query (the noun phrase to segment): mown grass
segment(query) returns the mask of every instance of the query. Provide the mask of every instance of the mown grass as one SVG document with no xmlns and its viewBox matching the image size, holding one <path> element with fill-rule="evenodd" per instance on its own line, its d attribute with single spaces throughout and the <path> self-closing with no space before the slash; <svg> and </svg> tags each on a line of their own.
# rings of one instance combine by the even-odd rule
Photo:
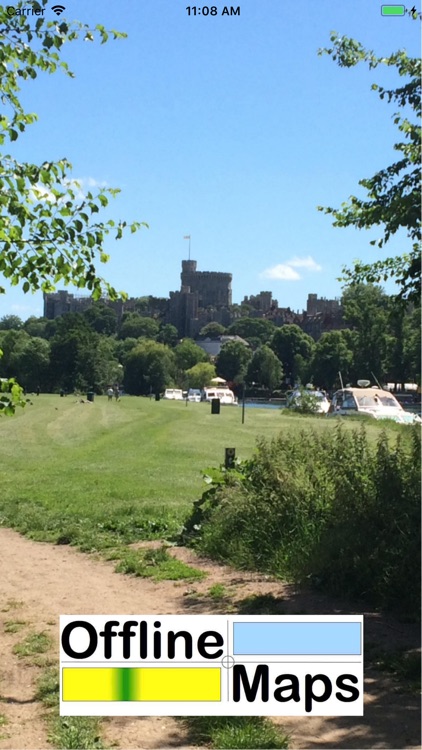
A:
<svg viewBox="0 0 422 750">
<path fill-rule="evenodd" d="M 160 565 L 141 565 L 140 557 L 126 547 L 141 540 L 177 538 L 192 504 L 203 492 L 202 470 L 223 462 L 225 447 L 236 447 L 237 458 L 244 459 L 252 456 L 258 436 L 272 438 L 280 432 L 292 438 L 309 425 L 318 433 L 332 430 L 338 420 L 285 414 L 285 410 L 247 409 L 245 423 L 241 423 L 241 408 L 224 407 L 219 415 L 212 415 L 209 404 L 189 404 L 130 397 L 111 403 L 104 397 L 96 397 L 94 404 L 82 403 L 73 397 L 61 398 L 56 395 L 42 395 L 12 418 L 2 418 L 0 525 L 11 526 L 34 540 L 77 546 L 82 551 L 108 554 L 121 561 L 119 570 L 138 575 L 152 575 L 157 579 L 162 578 L 195 580 L 195 571 L 174 561 L 161 561 Z M 367 427 L 369 439 L 375 440 L 381 427 L 375 422 Z M 354 425 L 346 420 L 345 430 Z"/>
<path fill-rule="evenodd" d="M 223 408 L 220 415 L 211 415 L 209 405 L 160 402 L 128 397 L 115 404 L 97 396 L 93 404 L 82 404 L 74 398 L 42 395 L 12 419 L 2 419 L 0 525 L 10 526 L 33 539 L 74 545 L 85 551 L 100 551 L 110 559 L 116 559 L 119 570 L 136 575 L 147 575 L 156 578 L 198 578 L 198 572 L 170 557 L 166 551 L 129 549 L 128 545 L 141 540 L 175 537 L 193 503 L 203 492 L 202 470 L 223 462 L 225 447 L 235 447 L 239 459 L 251 457 L 258 436 L 273 437 L 282 432 L 290 438 L 308 426 L 319 432 L 332 430 L 337 421 L 283 414 L 279 410 L 254 409 L 246 412 L 245 425 L 241 424 L 241 409 Z M 287 748 L 287 738 L 265 718 L 201 718 L 185 720 L 194 741 L 220 748 Z M 57 714 L 59 687 L 57 671 L 45 663 L 37 694 L 48 711 L 51 743 L 60 748 L 102 748 L 98 720 L 77 717 L 59 718 Z M 19 645 L 19 655 L 28 660 L 38 659 L 51 647 L 44 634 L 32 634 Z M 244 603 L 244 611 L 271 611 L 275 603 L 266 599 Z M 209 597 L 215 601 L 222 601 L 226 594 L 223 586 L 217 585 L 209 589 Z M 381 427 L 375 423 L 368 425 L 368 439 L 376 440 Z M 15 607 L 10 602 L 7 611 Z"/>
<path fill-rule="evenodd" d="M 311 417 L 299 419 L 282 415 L 279 410 L 257 409 L 246 410 L 245 424 L 241 425 L 241 408 L 223 408 L 220 415 L 211 415 L 209 404 L 185 404 L 129 397 L 110 404 L 105 397 L 96 397 L 94 404 L 82 404 L 71 396 L 64 399 L 54 395 L 42 395 L 12 418 L 2 419 L 0 524 L 11 526 L 34 539 L 61 544 L 74 544 L 87 551 L 132 543 L 141 539 L 170 537 L 177 532 L 191 504 L 202 492 L 201 470 L 210 465 L 217 465 L 224 460 L 224 447 L 235 447 L 239 458 L 244 459 L 252 454 L 257 436 L 273 437 L 281 430 L 287 434 L 298 432 L 309 422 L 317 430 L 332 429 L 333 421 Z M 374 423 L 371 430 L 375 436 L 379 431 Z"/>
</svg>

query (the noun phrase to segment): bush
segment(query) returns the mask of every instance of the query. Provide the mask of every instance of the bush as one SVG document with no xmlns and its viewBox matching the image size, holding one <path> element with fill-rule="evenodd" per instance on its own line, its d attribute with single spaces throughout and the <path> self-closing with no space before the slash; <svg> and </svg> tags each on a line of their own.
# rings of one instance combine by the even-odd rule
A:
<svg viewBox="0 0 422 750">
<path fill-rule="evenodd" d="M 406 617 L 416 617 L 419 611 L 420 573 L 420 436 L 417 428 L 398 432 L 394 446 L 385 431 L 381 431 L 377 446 L 369 445 L 364 425 L 360 429 L 345 431 L 340 424 L 319 434 L 307 430 L 295 437 L 282 435 L 270 442 L 262 439 L 252 460 L 236 468 L 235 478 L 230 478 L 231 471 L 214 482 L 195 507 L 185 526 L 185 534 L 205 553 L 238 566 L 262 570 L 290 579 L 314 583 L 333 593 L 369 599 L 376 605 L 399 612 Z"/>
<path fill-rule="evenodd" d="M 303 414 L 314 414 L 318 413 L 320 405 L 320 401 L 314 393 L 302 387 L 293 392 L 288 403 L 289 408 L 298 413 Z"/>
</svg>

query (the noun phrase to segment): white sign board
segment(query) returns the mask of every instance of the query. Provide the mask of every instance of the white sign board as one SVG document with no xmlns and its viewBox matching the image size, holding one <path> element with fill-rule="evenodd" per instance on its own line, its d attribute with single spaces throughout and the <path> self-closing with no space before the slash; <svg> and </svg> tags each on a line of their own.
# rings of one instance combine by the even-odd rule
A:
<svg viewBox="0 0 422 750">
<path fill-rule="evenodd" d="M 60 712 L 62 716 L 84 715 L 89 716 L 192 716 L 197 715 L 224 716 L 363 715 L 363 616 L 287 616 L 117 615 L 61 616 L 61 665 Z"/>
</svg>

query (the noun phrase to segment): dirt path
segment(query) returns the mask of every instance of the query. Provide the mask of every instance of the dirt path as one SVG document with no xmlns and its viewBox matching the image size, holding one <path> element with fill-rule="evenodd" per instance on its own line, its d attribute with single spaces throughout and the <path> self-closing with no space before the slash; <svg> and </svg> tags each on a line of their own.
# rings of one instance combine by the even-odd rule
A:
<svg viewBox="0 0 422 750">
<path fill-rule="evenodd" d="M 173 553 L 181 559 L 205 570 L 208 577 L 199 583 L 167 582 L 154 583 L 147 579 L 137 579 L 115 573 L 113 564 L 101 561 L 67 547 L 32 542 L 7 529 L 0 529 L 0 714 L 6 717 L 8 723 L 0 727 L 0 750 L 44 750 L 49 747 L 42 707 L 34 698 L 35 684 L 40 672 L 38 667 L 26 666 L 11 650 L 31 631 L 44 631 L 50 634 L 55 644 L 53 658 L 58 656 L 58 614 L 92 613 L 154 614 L 224 612 L 253 594 L 270 594 L 280 599 L 283 613 L 353 612 L 345 603 L 332 601 L 256 574 L 241 573 L 197 559 L 191 551 L 175 548 Z M 419 700 L 411 694 L 398 691 L 397 683 L 384 675 L 368 670 L 366 677 L 365 714 L 364 718 L 275 718 L 291 735 L 290 748 L 419 748 Z M 104 722 L 104 741 L 117 744 L 122 749 L 192 748 L 180 723 L 169 717 L 109 719 Z M 385 648 L 412 647 L 418 640 L 418 629 L 408 625 L 401 625 L 370 614 L 365 618 L 366 640 Z M 228 595 L 226 600 L 217 603 L 209 593 L 210 586 L 222 582 Z M 16 633 L 10 632 L 10 622 L 23 622 Z"/>
</svg>

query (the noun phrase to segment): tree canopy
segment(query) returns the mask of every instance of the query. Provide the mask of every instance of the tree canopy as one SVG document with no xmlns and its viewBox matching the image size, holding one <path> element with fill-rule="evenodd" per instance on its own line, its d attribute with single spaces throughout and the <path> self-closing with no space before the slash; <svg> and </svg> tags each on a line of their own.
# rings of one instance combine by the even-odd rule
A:
<svg viewBox="0 0 422 750">
<path fill-rule="evenodd" d="M 88 288 L 96 300 L 105 293 L 114 300 L 118 295 L 117 291 L 99 275 L 95 265 L 106 262 L 110 258 L 104 251 L 104 240 L 111 232 L 119 240 L 128 224 L 124 221 L 100 221 L 98 215 L 117 191 L 110 188 L 102 188 L 95 194 L 88 192 L 84 194 L 72 175 L 70 163 L 65 157 L 56 162 L 47 159 L 41 164 L 17 161 L 12 154 L 2 151 L 0 155 L 0 273 L 13 285 L 20 285 L 25 293 L 31 290 L 53 291 L 58 282 L 71 283 L 81 288 Z M 5 7 L 0 7 L 0 85 L 4 110 L 0 123 L 0 148 L 14 143 L 37 118 L 36 114 L 26 112 L 19 97 L 22 83 L 35 79 L 42 73 L 54 73 L 60 70 L 73 77 L 67 63 L 60 58 L 64 44 L 80 40 L 93 41 L 96 36 L 104 44 L 110 36 L 103 26 L 97 25 L 94 30 L 79 22 L 62 20 L 48 21 L 41 15 L 35 20 L 24 15 L 9 16 Z M 129 226 L 132 232 L 138 231 L 142 223 L 134 222 Z M 121 32 L 111 31 L 114 39 L 125 37 Z M 39 0 L 40 9 L 47 7 L 47 0 Z M 0 293 L 6 291 L 0 286 Z"/>
<path fill-rule="evenodd" d="M 378 225 L 383 228 L 382 238 L 371 240 L 371 245 L 381 248 L 400 230 L 407 232 L 408 246 L 402 255 L 367 263 L 356 261 L 352 269 L 343 268 L 343 280 L 347 283 L 379 283 L 393 277 L 399 285 L 398 300 L 414 302 L 420 300 L 421 280 L 420 250 L 421 246 L 421 217 L 420 206 L 421 184 L 420 160 L 421 144 L 421 72 L 419 59 L 409 57 L 403 49 L 388 56 L 377 57 L 373 51 L 365 49 L 358 41 L 333 32 L 331 36 L 332 48 L 319 50 L 319 54 L 328 54 L 341 67 L 352 67 L 362 62 L 366 62 L 371 70 L 384 65 L 395 70 L 406 82 L 390 89 L 373 82 L 372 87 L 381 99 L 394 104 L 401 112 L 396 111 L 392 116 L 401 134 L 401 141 L 393 145 L 399 156 L 396 162 L 377 172 L 373 177 L 361 179 L 359 183 L 367 192 L 367 199 L 362 199 L 352 195 L 340 208 L 318 207 L 322 211 L 333 216 L 333 225 L 340 227 L 354 226 L 359 229 L 368 229 Z"/>
<path fill-rule="evenodd" d="M 232 340 L 225 343 L 216 359 L 216 369 L 218 374 L 227 380 L 239 383 L 244 382 L 248 364 L 252 357 L 252 353 L 249 347 L 240 341 Z"/>
<path fill-rule="evenodd" d="M 74 78 L 66 62 L 60 58 L 64 44 L 79 40 L 107 42 L 110 33 L 115 40 L 126 35 L 114 30 L 109 32 L 99 24 L 94 29 L 77 21 L 68 22 L 64 19 L 49 21 L 42 15 L 48 0 L 38 0 L 37 5 L 40 12 L 35 19 L 23 13 L 8 14 L 6 6 L 0 6 L 0 87 L 3 109 L 0 121 L 0 274 L 13 285 L 22 287 L 23 292 L 35 291 L 52 292 L 58 282 L 89 289 L 94 299 L 99 299 L 104 294 L 113 299 L 126 294 L 119 293 L 97 272 L 98 263 L 105 263 L 110 259 L 103 246 L 108 234 L 120 240 L 126 228 L 135 233 L 143 223 L 99 219 L 99 214 L 119 190 L 103 187 L 96 193 L 89 191 L 84 193 L 72 174 L 72 165 L 65 157 L 56 161 L 47 158 L 40 164 L 18 161 L 13 155 L 13 144 L 37 119 L 37 115 L 26 111 L 20 98 L 21 85 L 37 78 L 39 74 L 61 71 Z M 18 385 L 2 383 L 0 412 L 12 414 L 17 404 L 24 405 Z M 19 0 L 14 9 L 24 8 L 24 3 Z M 0 285 L 0 295 L 6 289 Z"/>
<path fill-rule="evenodd" d="M 314 340 L 298 326 L 294 324 L 286 324 L 276 329 L 271 341 L 271 348 L 283 365 L 283 370 L 286 377 L 292 385 L 298 380 L 306 380 L 307 372 L 307 365 L 312 355 L 314 347 Z"/>
<path fill-rule="evenodd" d="M 266 344 L 255 351 L 248 367 L 246 379 L 249 384 L 254 383 L 271 391 L 280 386 L 283 373 L 282 364 L 273 351 Z"/>
</svg>

